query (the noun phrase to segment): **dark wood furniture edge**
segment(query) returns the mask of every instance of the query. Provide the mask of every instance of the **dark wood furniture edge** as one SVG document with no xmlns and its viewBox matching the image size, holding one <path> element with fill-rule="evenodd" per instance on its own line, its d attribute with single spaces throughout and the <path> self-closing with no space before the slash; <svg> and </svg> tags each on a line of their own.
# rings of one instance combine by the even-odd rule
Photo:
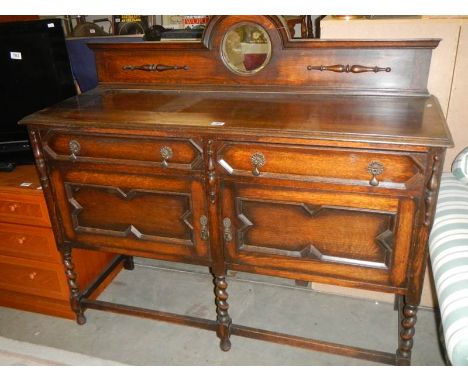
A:
<svg viewBox="0 0 468 382">
<path fill-rule="evenodd" d="M 352 48 L 369 49 L 399 49 L 404 48 L 413 49 L 417 48 L 426 49 L 435 49 L 439 44 L 442 39 L 424 39 L 402 40 L 327 40 L 311 40 L 287 41 L 283 46 L 284 49 L 312 48 L 319 49 L 348 49 Z M 186 41 L 138 42 L 127 43 L 117 42 L 93 42 L 86 44 L 93 50 L 125 50 L 138 48 L 140 50 L 205 50 L 210 49 L 201 41 L 190 41 Z"/>
<path fill-rule="evenodd" d="M 140 90 L 155 91 L 190 92 L 207 92 L 212 93 L 235 92 L 240 92 L 248 94 L 277 94 L 326 95 L 366 96 L 370 95 L 406 97 L 434 97 L 425 89 L 424 91 L 416 89 L 378 89 L 370 88 L 357 90 L 351 87 L 347 88 L 343 87 L 310 86 L 304 85 L 300 87 L 281 85 L 260 85 L 250 86 L 226 84 L 217 85 L 215 90 L 210 84 L 189 84 L 185 85 L 175 84 L 172 85 L 155 83 L 149 84 L 138 82 L 101 82 L 93 89 L 86 92 L 87 96 L 101 91 L 110 90 L 119 90 L 136 91 Z"/>
<path fill-rule="evenodd" d="M 426 138 L 423 140 L 418 137 L 407 137 L 400 139 L 397 137 L 392 138 L 384 136 L 376 136 L 345 133 L 339 133 L 313 132 L 309 134 L 299 134 L 296 132 L 289 133 L 273 129 L 263 129 L 264 133 L 276 138 L 292 138 L 298 140 L 314 140 L 318 139 L 323 140 L 353 142 L 371 144 L 375 143 L 380 144 L 398 145 L 404 143 L 410 146 L 444 147 L 448 148 L 453 147 L 454 143 L 449 132 L 448 139 L 434 139 Z M 132 125 L 124 125 L 116 123 L 102 122 L 98 122 L 101 127 L 109 127 L 124 131 L 134 130 L 161 131 L 175 133 L 195 133 L 207 135 L 212 135 L 213 139 L 220 135 L 219 128 L 211 126 L 194 126 L 178 124 L 176 125 L 150 125 L 143 123 L 132 123 Z M 58 128 L 66 126 L 80 129 L 84 132 L 87 127 L 95 127 L 96 122 L 85 122 L 61 120 L 55 116 L 53 119 L 36 115 L 33 117 L 26 117 L 18 123 L 39 129 L 46 129 L 50 127 L 56 127 Z M 257 137 L 258 131 L 240 126 L 233 126 L 232 129 L 243 129 L 242 136 L 248 136 Z M 228 139 L 239 139 L 239 133 L 226 131 L 222 134 Z M 446 132 L 449 128 L 445 125 Z"/>
<path fill-rule="evenodd" d="M 102 82 L 94 89 L 86 93 L 91 94 L 90 92 L 102 89 L 103 90 L 123 89 L 130 90 L 168 91 L 181 92 L 209 92 L 213 93 L 232 92 L 254 93 L 273 94 L 279 93 L 283 94 L 324 95 L 348 95 L 353 96 L 357 95 L 364 96 L 368 95 L 422 97 L 431 97 L 427 90 L 422 91 L 417 89 L 406 90 L 404 89 L 363 89 L 347 88 L 311 86 L 304 85 L 300 87 L 279 85 L 259 85 L 251 86 L 220 84 L 215 89 L 210 85 L 203 84 L 195 85 L 192 84 L 182 85 L 175 84 L 171 86 L 163 84 L 151 84 L 124 82 Z"/>
</svg>

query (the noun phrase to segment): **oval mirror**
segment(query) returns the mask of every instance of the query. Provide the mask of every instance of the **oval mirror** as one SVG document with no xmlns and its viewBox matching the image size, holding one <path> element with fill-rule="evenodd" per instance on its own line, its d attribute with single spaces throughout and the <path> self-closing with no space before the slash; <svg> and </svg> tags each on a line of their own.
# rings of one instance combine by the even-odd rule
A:
<svg viewBox="0 0 468 382">
<path fill-rule="evenodd" d="M 269 62 L 271 55 L 271 42 L 269 36 L 263 27 L 253 23 L 242 23 L 235 25 L 229 30 L 226 33 L 221 44 L 221 53 L 223 61 L 228 68 L 235 73 L 243 75 L 251 75 L 263 69 Z"/>
</svg>

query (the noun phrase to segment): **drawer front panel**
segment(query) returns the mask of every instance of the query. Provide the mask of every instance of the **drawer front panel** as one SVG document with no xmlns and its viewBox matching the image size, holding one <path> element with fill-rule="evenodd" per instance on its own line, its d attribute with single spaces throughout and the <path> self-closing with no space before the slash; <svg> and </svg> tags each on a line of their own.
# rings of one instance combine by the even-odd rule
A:
<svg viewBox="0 0 468 382">
<path fill-rule="evenodd" d="M 188 170 L 200 169 L 203 164 L 203 154 L 201 145 L 190 139 L 123 136 L 96 134 L 65 134 L 52 132 L 47 135 L 45 150 L 52 158 L 76 161 L 86 161 L 108 163 L 127 163 L 144 164 Z"/>
<path fill-rule="evenodd" d="M 301 272 L 328 277 L 332 277 L 399 287 L 404 284 L 409 252 L 414 210 L 414 203 L 409 199 L 403 199 L 362 195 L 338 194 L 289 190 L 285 191 L 226 184 L 223 191 L 225 199 L 223 218 L 229 218 L 231 223 L 229 228 L 232 240 L 225 242 L 225 249 L 229 262 L 252 265 L 258 268 L 273 268 Z"/>
<path fill-rule="evenodd" d="M 71 241 L 111 251 L 137 251 L 192 258 L 206 258 L 208 254 L 208 241 L 200 236 L 202 216 L 206 215 L 205 210 L 203 187 L 201 183 L 187 179 L 145 176 L 112 174 L 98 174 L 82 170 L 61 171 L 56 170 L 51 173 L 58 201 L 66 236 Z"/>
<path fill-rule="evenodd" d="M 365 150 L 361 151 L 342 149 L 333 149 L 314 147 L 304 147 L 280 145 L 238 144 L 227 143 L 218 150 L 217 160 L 224 174 L 249 176 L 261 178 L 278 178 L 305 181 L 323 181 L 350 184 L 398 188 L 407 188 L 415 182 L 423 180 L 425 161 L 425 156 L 419 153 L 405 154 L 398 152 L 386 152 Z M 373 170 L 376 174 L 374 178 Z"/>
<path fill-rule="evenodd" d="M 68 288 L 64 273 L 63 266 L 59 265 L 38 262 L 36 261 L 26 261 L 22 259 L 16 259 L 4 256 L 0 256 L 0 289 L 11 290 L 28 294 L 54 298 L 66 299 L 68 296 Z"/>
<path fill-rule="evenodd" d="M 48 228 L 34 227 L 0 223 L 0 241 L 2 245 L 0 249 L 0 255 L 19 257 L 28 259 L 44 261 L 61 264 L 61 256 L 57 250 L 52 230 Z"/>
<path fill-rule="evenodd" d="M 45 201 L 42 195 L 34 196 L 17 195 L 8 193 L 0 193 L 0 221 L 21 224 L 37 225 L 38 226 L 50 227 L 50 222 Z"/>
</svg>

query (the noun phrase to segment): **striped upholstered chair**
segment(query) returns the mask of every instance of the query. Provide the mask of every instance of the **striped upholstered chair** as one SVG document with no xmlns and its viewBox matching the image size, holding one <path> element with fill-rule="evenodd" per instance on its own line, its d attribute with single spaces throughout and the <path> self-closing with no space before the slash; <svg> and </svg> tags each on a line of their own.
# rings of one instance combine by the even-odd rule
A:
<svg viewBox="0 0 468 382">
<path fill-rule="evenodd" d="M 468 150 L 464 150 L 453 163 L 452 173 L 443 173 L 434 223 L 430 236 L 429 245 L 430 257 L 440 309 L 443 334 L 447 356 L 452 365 L 468 365 Z"/>
</svg>

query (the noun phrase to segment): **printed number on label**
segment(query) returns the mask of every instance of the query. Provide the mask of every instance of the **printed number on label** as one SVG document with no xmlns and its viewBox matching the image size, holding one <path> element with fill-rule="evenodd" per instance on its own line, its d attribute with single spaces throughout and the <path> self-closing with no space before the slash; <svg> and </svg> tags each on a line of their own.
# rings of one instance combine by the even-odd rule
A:
<svg viewBox="0 0 468 382">
<path fill-rule="evenodd" d="M 22 59 L 22 55 L 21 52 L 10 52 L 10 55 L 11 59 L 20 60 Z"/>
</svg>

